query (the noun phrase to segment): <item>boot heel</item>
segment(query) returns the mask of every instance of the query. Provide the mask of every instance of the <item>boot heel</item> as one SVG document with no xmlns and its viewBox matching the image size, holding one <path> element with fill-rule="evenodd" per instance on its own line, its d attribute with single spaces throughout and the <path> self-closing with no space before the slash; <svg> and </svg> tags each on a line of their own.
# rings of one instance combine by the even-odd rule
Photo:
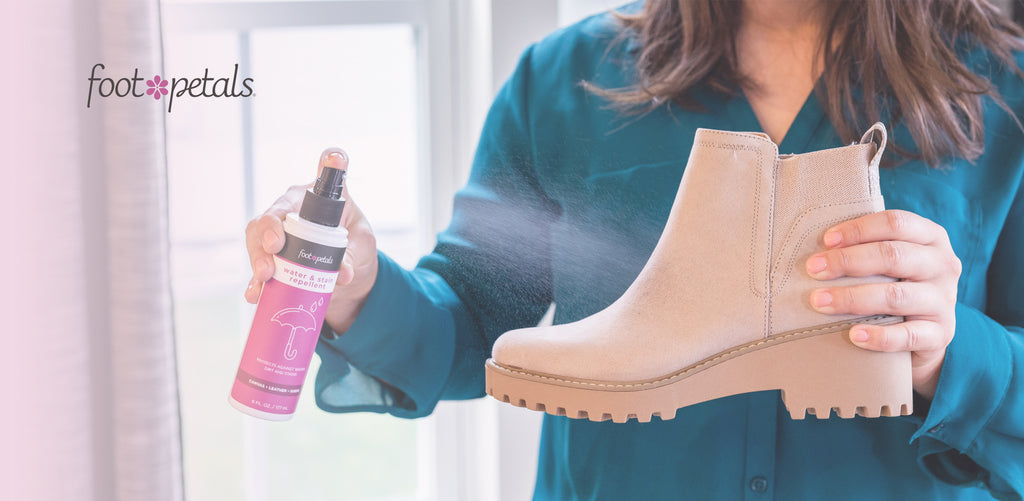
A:
<svg viewBox="0 0 1024 501">
<path fill-rule="evenodd" d="M 868 351 L 856 346 L 849 341 L 849 330 L 843 330 L 792 342 L 786 350 L 792 358 L 781 358 L 777 360 L 793 360 L 795 365 L 788 364 L 775 372 L 781 383 L 782 400 L 793 419 L 803 419 L 808 413 L 820 419 L 827 419 L 833 410 L 840 418 L 851 418 L 857 415 L 868 417 L 908 415 L 913 412 L 912 402 L 913 398 L 910 352 L 885 353 Z"/>
</svg>

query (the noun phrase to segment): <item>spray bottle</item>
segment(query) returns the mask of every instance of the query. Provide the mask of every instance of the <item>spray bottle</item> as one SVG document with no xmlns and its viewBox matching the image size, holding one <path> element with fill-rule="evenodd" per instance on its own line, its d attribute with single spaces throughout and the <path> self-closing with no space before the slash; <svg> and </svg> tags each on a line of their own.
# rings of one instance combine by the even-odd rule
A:
<svg viewBox="0 0 1024 501">
<path fill-rule="evenodd" d="M 288 213 L 284 221 L 285 245 L 274 257 L 275 270 L 272 278 L 264 284 L 229 399 L 231 405 L 245 414 L 273 421 L 283 421 L 292 418 L 316 344 L 347 245 L 347 230 L 339 226 L 345 201 L 341 194 L 346 171 L 325 166 L 314 186 L 307 190 L 299 213 Z"/>
</svg>

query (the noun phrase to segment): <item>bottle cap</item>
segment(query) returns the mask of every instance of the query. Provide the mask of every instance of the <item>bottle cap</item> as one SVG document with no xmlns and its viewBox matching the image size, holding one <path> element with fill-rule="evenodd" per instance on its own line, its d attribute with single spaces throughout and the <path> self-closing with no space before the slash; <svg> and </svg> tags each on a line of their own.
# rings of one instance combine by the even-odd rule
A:
<svg viewBox="0 0 1024 501">
<path fill-rule="evenodd" d="M 331 167 L 324 167 L 313 187 L 307 190 L 298 217 L 324 226 L 335 227 L 339 226 L 344 207 L 345 201 L 342 195 L 343 185 L 346 171 Z"/>
</svg>

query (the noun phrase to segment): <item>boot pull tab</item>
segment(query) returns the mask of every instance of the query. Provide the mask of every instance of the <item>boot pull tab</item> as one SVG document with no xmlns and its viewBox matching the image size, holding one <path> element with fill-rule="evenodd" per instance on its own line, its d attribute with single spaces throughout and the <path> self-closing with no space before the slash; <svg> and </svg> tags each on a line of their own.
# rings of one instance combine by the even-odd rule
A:
<svg viewBox="0 0 1024 501">
<path fill-rule="evenodd" d="M 877 122 L 869 128 L 862 137 L 859 144 L 865 144 L 869 142 L 875 142 L 877 147 L 876 152 L 871 161 L 872 164 L 877 164 L 880 158 L 883 153 L 887 143 L 887 132 L 884 124 L 880 122 Z"/>
</svg>

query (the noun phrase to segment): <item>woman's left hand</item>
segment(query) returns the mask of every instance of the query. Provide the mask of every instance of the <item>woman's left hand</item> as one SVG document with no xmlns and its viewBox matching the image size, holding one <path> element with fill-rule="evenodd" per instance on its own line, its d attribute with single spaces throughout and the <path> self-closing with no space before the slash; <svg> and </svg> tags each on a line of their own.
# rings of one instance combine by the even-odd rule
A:
<svg viewBox="0 0 1024 501">
<path fill-rule="evenodd" d="M 857 277 L 884 275 L 904 280 L 896 282 L 869 284 L 845 287 L 824 287 L 811 292 L 811 306 L 821 313 L 867 315 L 886 314 L 904 316 L 905 322 L 886 326 L 858 325 L 850 329 L 851 342 L 865 349 L 879 351 L 912 351 L 913 385 L 916 392 L 929 399 L 933 398 L 947 347 L 954 335 L 957 286 L 962 267 L 952 248 L 946 230 L 936 223 L 911 212 L 896 210 L 887 210 L 863 216 L 837 225 L 825 231 L 823 239 L 828 250 L 811 256 L 806 263 L 807 273 L 819 280 L 828 280 L 846 276 Z"/>
</svg>

